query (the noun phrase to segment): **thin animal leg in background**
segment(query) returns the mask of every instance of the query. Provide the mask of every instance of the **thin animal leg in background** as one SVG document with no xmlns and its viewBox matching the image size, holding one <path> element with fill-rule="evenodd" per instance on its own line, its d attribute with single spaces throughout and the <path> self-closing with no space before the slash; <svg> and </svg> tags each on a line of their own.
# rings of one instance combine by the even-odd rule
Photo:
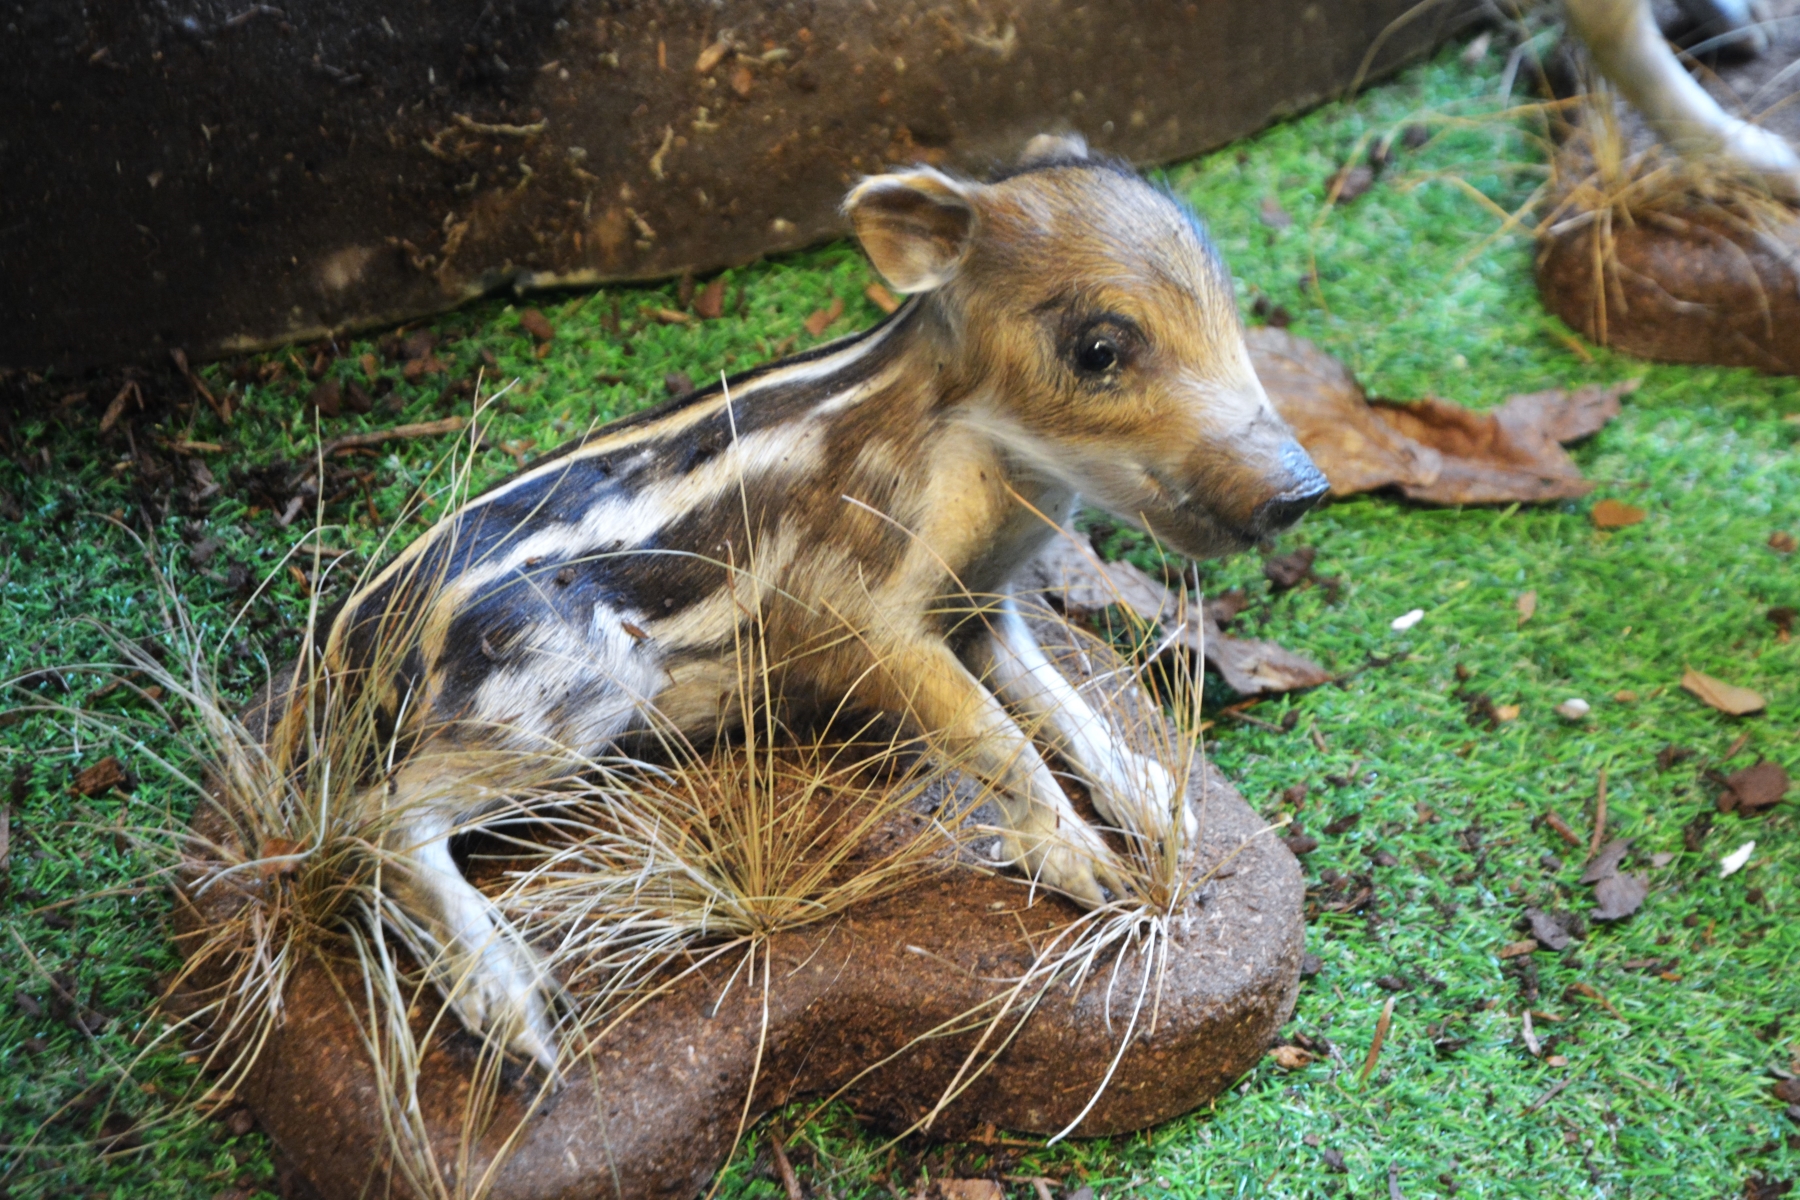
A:
<svg viewBox="0 0 1800 1200">
<path fill-rule="evenodd" d="M 1571 27 L 1586 46 L 1597 68 L 1641 114 L 1657 134 L 1674 150 L 1688 158 L 1716 158 L 1763 182 L 1777 197 L 1800 201 L 1800 153 L 1781 136 L 1728 114 L 1681 65 L 1658 29 L 1648 0 L 1564 0 Z"/>
</svg>

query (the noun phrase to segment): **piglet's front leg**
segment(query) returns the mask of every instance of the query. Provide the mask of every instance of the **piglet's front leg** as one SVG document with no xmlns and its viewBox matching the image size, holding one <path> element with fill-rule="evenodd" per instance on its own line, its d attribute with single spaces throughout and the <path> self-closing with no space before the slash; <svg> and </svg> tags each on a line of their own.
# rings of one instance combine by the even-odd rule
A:
<svg viewBox="0 0 1800 1200">
<path fill-rule="evenodd" d="M 1115 860 L 1098 833 L 1078 816 L 1030 740 L 994 696 L 975 678 L 944 642 L 922 636 L 885 654 L 881 682 L 888 693 L 878 701 L 884 709 L 902 714 L 942 744 L 958 766 L 993 786 L 1007 826 L 1002 832 L 1004 857 L 1040 882 L 1092 908 L 1105 902 L 1105 888 L 1120 896 L 1126 893 Z"/>
<path fill-rule="evenodd" d="M 1108 820 L 1125 833 L 1155 841 L 1168 837 L 1178 822 L 1187 841 L 1198 835 L 1198 820 L 1186 801 L 1182 784 L 1159 762 L 1122 744 L 1111 722 L 1089 705 L 1076 687 L 1051 663 L 1020 613 L 1012 596 L 1006 597 L 992 615 L 986 651 L 989 682 L 995 692 L 1066 758 L 1091 788 L 1095 805 Z"/>
<path fill-rule="evenodd" d="M 556 1069 L 555 1041 L 549 1017 L 546 970 L 541 962 L 484 895 L 467 882 L 451 856 L 449 842 L 456 825 L 453 811 L 426 807 L 395 827 L 384 841 L 399 858 L 389 888 L 390 896 L 416 928 L 403 931 L 413 941 L 422 933 L 430 969 L 457 1018 L 474 1034 L 494 1038 L 510 1052 L 533 1062 L 553 1076 Z"/>
</svg>

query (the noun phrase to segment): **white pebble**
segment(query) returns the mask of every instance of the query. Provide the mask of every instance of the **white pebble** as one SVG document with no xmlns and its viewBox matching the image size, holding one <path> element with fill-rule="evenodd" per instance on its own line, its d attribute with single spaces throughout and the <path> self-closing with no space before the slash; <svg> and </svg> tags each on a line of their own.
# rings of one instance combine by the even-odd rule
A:
<svg viewBox="0 0 1800 1200">
<path fill-rule="evenodd" d="M 1420 622 L 1424 615 L 1424 609 L 1414 609 L 1390 621 L 1390 628 L 1397 632 L 1402 632 L 1411 628 Z"/>
<path fill-rule="evenodd" d="M 1753 841 L 1749 841 L 1721 859 L 1721 877 L 1728 877 L 1742 868 L 1748 861 L 1757 844 Z"/>
<path fill-rule="evenodd" d="M 1556 706 L 1555 710 L 1558 715 L 1569 721 L 1578 721 L 1586 717 L 1591 712 L 1591 707 L 1588 702 L 1580 698 L 1571 697 Z"/>
</svg>

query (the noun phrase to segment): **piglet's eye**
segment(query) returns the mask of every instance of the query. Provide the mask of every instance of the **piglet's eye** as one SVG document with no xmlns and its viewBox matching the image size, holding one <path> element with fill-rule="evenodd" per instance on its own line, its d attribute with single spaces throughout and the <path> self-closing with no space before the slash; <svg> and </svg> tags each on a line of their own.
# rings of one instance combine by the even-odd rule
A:
<svg viewBox="0 0 1800 1200">
<path fill-rule="evenodd" d="M 1074 358 L 1076 369 L 1085 374 L 1104 374 L 1118 365 L 1120 358 L 1119 347 L 1112 337 L 1105 335 L 1091 334 L 1079 339 Z"/>
</svg>

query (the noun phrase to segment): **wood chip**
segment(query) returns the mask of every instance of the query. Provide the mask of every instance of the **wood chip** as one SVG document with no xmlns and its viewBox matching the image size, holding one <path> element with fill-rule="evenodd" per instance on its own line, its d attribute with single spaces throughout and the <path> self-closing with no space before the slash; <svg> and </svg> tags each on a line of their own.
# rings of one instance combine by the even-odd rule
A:
<svg viewBox="0 0 1800 1200">
<path fill-rule="evenodd" d="M 705 47 L 698 56 L 695 63 L 696 73 L 704 74 L 713 70 L 731 50 L 730 42 L 724 39 L 720 39 Z"/>
<path fill-rule="evenodd" d="M 878 308 L 886 314 L 891 314 L 898 310 L 901 302 L 889 290 L 879 283 L 872 283 L 864 289 L 864 296 Z"/>
<path fill-rule="evenodd" d="M 844 308 L 842 298 L 834 296 L 828 307 L 814 312 L 806 318 L 803 324 L 808 334 L 815 337 L 819 336 L 842 315 Z"/>
<path fill-rule="evenodd" d="M 715 320 L 721 318 L 723 311 L 725 279 L 721 276 L 713 279 L 696 295 L 693 305 L 694 314 L 705 320 Z"/>
<path fill-rule="evenodd" d="M 1717 710 L 1735 716 L 1747 715 L 1762 711 L 1766 706 L 1765 698 L 1753 690 L 1728 683 L 1687 667 L 1679 684 L 1682 688 Z"/>
<path fill-rule="evenodd" d="M 1594 526 L 1601 529 L 1614 529 L 1632 526 L 1642 522 L 1648 515 L 1645 509 L 1607 498 L 1597 502 L 1590 512 L 1590 519 Z"/>
<path fill-rule="evenodd" d="M 77 774 L 72 790 L 83 796 L 92 797 L 101 794 L 125 782 L 128 777 L 119 759 L 115 756 L 108 756 Z"/>
<path fill-rule="evenodd" d="M 1291 1045 L 1278 1045 L 1269 1052 L 1277 1066 L 1284 1070 L 1300 1070 L 1315 1061 L 1315 1056 L 1303 1048 Z"/>
</svg>

